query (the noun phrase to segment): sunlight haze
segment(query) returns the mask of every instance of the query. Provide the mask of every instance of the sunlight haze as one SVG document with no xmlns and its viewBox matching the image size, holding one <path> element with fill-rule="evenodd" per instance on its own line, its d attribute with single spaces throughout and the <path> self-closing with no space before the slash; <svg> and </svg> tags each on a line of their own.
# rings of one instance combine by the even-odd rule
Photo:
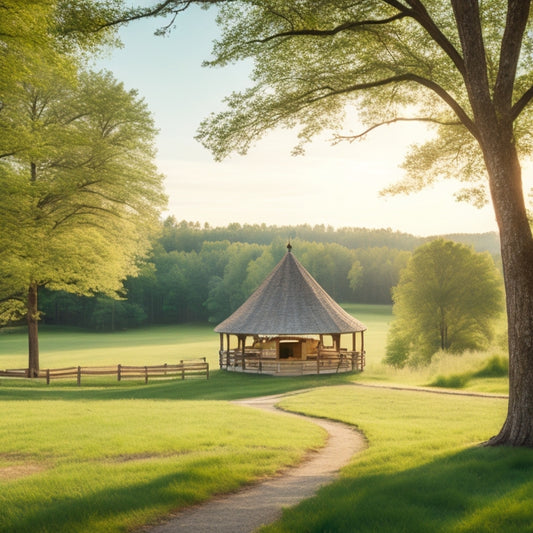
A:
<svg viewBox="0 0 533 533">
<path fill-rule="evenodd" d="M 213 12 L 195 9 L 179 14 L 175 28 L 168 37 L 154 37 L 153 30 L 164 24 L 164 20 L 134 22 L 120 32 L 125 47 L 111 52 L 97 62 L 95 68 L 111 70 L 126 87 L 137 89 L 152 111 L 159 131 L 157 165 L 164 175 L 169 202 L 167 215 L 173 215 L 178 219 L 223 226 L 233 222 L 270 225 L 321 224 L 339 227 L 389 228 L 422 236 L 455 233 L 480 233 L 498 230 L 491 205 L 480 209 L 454 200 L 453 193 L 461 189 L 461 183 L 448 181 L 409 196 L 379 196 L 382 189 L 398 181 L 402 177 L 401 163 L 409 145 L 424 138 L 424 126 L 412 123 L 385 127 L 373 132 L 363 141 L 332 146 L 328 137 L 318 138 L 308 147 L 304 156 L 290 156 L 296 141 L 296 132 L 276 131 L 270 133 L 245 156 L 234 155 L 223 162 L 215 162 L 209 152 L 194 139 L 199 122 L 212 112 L 224 109 L 223 97 L 251 85 L 248 79 L 249 65 L 236 65 L 220 69 L 202 67 L 201 62 L 210 58 L 211 44 L 218 34 Z M 355 124 L 347 124 L 347 130 L 359 131 Z"/>
</svg>

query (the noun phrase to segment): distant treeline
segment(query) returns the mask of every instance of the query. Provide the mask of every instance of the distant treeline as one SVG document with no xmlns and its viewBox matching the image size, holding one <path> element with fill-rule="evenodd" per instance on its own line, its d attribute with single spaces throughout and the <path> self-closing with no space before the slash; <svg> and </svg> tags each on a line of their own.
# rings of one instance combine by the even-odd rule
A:
<svg viewBox="0 0 533 533">
<path fill-rule="evenodd" d="M 288 241 L 292 244 L 295 256 L 334 299 L 340 302 L 391 304 L 391 288 L 397 284 L 400 271 L 405 265 L 412 250 L 431 239 L 393 231 L 352 228 L 336 229 L 322 225 L 276 226 L 231 224 L 225 227 L 212 227 L 184 221 L 178 222 L 171 217 L 162 222 L 160 235 L 154 240 L 152 254 L 141 267 L 140 276 L 125 280 L 124 300 L 114 300 L 104 296 L 80 297 L 62 292 L 42 291 L 41 306 L 45 323 L 87 327 L 99 330 L 121 329 L 143 325 L 203 321 L 218 323 L 234 311 L 257 287 L 285 254 Z M 448 235 L 446 238 L 472 245 L 478 251 L 488 251 L 498 260 L 499 247 L 497 233 Z"/>
</svg>

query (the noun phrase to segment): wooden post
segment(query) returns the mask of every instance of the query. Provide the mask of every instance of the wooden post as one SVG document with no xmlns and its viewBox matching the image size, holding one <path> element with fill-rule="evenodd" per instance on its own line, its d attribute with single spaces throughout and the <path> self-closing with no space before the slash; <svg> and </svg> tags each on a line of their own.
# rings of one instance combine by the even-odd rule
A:
<svg viewBox="0 0 533 533">
<path fill-rule="evenodd" d="M 182 360 L 180 361 L 181 367 L 181 379 L 184 380 L 185 378 L 185 372 L 184 361 Z"/>
<path fill-rule="evenodd" d="M 118 364 L 117 369 L 117 381 L 121 382 L 121 369 L 122 365 L 120 364 Z"/>
<path fill-rule="evenodd" d="M 81 368 L 82 367 L 78 366 L 77 371 L 77 385 L 80 386 L 81 382 Z"/>
<path fill-rule="evenodd" d="M 50 369 L 47 369 L 46 372 L 46 382 L 48 386 L 50 383 Z"/>
<path fill-rule="evenodd" d="M 364 367 L 364 333 L 362 330 L 361 335 L 361 347 L 358 356 L 358 366 L 360 371 L 363 371 Z"/>
<path fill-rule="evenodd" d="M 145 384 L 149 383 L 148 382 L 148 370 L 147 366 L 144 367 L 145 373 Z"/>
<path fill-rule="evenodd" d="M 364 343 L 364 333 L 362 330 L 361 335 L 361 353 L 360 366 L 360 370 L 363 371 L 364 367 L 365 354 Z"/>
</svg>

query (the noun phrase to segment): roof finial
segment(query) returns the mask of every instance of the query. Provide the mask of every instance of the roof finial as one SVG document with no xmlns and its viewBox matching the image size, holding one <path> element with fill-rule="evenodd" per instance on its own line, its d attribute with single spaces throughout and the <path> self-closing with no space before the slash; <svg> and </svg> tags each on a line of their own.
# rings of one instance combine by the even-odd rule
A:
<svg viewBox="0 0 533 533">
<path fill-rule="evenodd" d="M 289 254 L 290 252 L 291 254 L 292 246 L 290 242 L 290 237 L 288 243 L 287 248 Z"/>
</svg>

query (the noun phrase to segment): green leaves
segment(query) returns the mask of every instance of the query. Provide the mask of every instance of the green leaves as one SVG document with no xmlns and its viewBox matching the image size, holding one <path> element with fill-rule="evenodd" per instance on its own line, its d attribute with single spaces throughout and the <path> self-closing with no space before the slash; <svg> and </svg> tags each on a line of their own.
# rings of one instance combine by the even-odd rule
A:
<svg viewBox="0 0 533 533">
<path fill-rule="evenodd" d="M 117 297 L 125 278 L 136 274 L 140 260 L 149 248 L 149 239 L 158 226 L 159 211 L 166 204 L 161 175 L 156 171 L 154 141 L 156 131 L 149 111 L 135 91 L 128 91 L 108 73 L 83 72 L 83 54 L 108 43 L 115 32 L 111 29 L 95 32 L 120 8 L 120 0 L 70 2 L 66 0 L 22 4 L 8 0 L 0 24 L 0 53 L 5 74 L 0 80 L 0 188 L 4 192 L 0 197 L 0 322 L 23 316 L 28 287 L 43 287 L 84 295 L 97 293 Z M 19 28 L 21 21 L 26 21 L 28 30 Z"/>
<path fill-rule="evenodd" d="M 414 364 L 429 362 L 434 353 L 440 350 L 456 353 L 485 348 L 492 337 L 492 321 L 502 311 L 503 289 L 501 278 L 490 255 L 476 253 L 469 247 L 441 239 L 417 248 L 401 275 L 400 280 L 393 292 L 395 320 L 389 334 L 386 361 L 395 366 L 402 366 L 408 361 Z"/>
<path fill-rule="evenodd" d="M 135 272 L 134 257 L 142 255 L 148 246 L 147 237 L 157 223 L 158 210 L 165 203 L 161 179 L 153 162 L 153 138 L 155 134 L 153 123 L 144 103 L 132 92 L 128 92 L 108 74 L 80 74 L 78 85 L 71 85 L 54 77 L 29 87 L 25 100 L 21 99 L 20 106 L 40 110 L 32 114 L 19 116 L 19 122 L 28 133 L 29 147 L 6 159 L 3 163 L 6 169 L 4 190 L 10 191 L 3 216 L 4 222 L 12 227 L 17 220 L 17 242 L 22 243 L 28 265 L 28 276 L 38 283 L 85 294 L 90 290 L 116 291 L 120 280 Z"/>
<path fill-rule="evenodd" d="M 384 192 L 395 194 L 416 191 L 442 178 L 455 178 L 467 184 L 455 197 L 478 206 L 488 202 L 487 171 L 480 146 L 482 125 L 472 109 L 478 105 L 467 75 L 460 34 L 469 32 L 461 24 L 479 25 L 482 30 L 482 51 L 471 63 L 487 66 L 483 77 L 489 101 L 480 108 L 487 110 L 494 108 L 499 124 L 513 134 L 512 142 L 521 155 L 529 157 L 533 145 L 530 131 L 533 72 L 533 38 L 531 31 L 519 36 L 519 44 L 503 39 L 506 29 L 508 3 L 502 0 L 481 3 L 478 20 L 457 21 L 450 3 L 434 0 L 419 2 L 389 2 L 370 0 L 362 2 L 269 0 L 248 2 L 217 2 L 222 38 L 214 44 L 214 59 L 206 65 L 221 66 L 240 61 L 253 61 L 252 85 L 228 96 L 225 110 L 207 117 L 200 125 L 197 137 L 219 160 L 234 152 L 244 154 L 270 130 L 281 128 L 299 129 L 299 142 L 292 152 L 299 155 L 307 142 L 322 132 L 332 132 L 336 141 L 363 139 L 367 132 L 381 125 L 408 120 L 418 120 L 429 126 L 436 134 L 426 142 L 412 147 L 405 164 L 406 179 Z M 499 109 L 495 96 L 503 79 L 512 94 L 505 99 L 505 109 Z M 359 122 L 353 127 L 347 123 L 345 111 L 357 109 Z M 505 71 L 514 65 L 517 45 L 521 52 L 516 71 Z"/>
<path fill-rule="evenodd" d="M 224 34 L 214 49 L 216 59 L 209 64 L 218 66 L 245 59 L 254 60 L 253 87 L 229 97 L 227 111 L 212 116 L 201 124 L 198 137 L 220 159 L 234 150 L 243 153 L 270 128 L 301 126 L 300 135 L 303 143 L 321 131 L 342 128 L 345 109 L 355 104 L 368 124 L 372 125 L 400 116 L 410 106 L 409 115 L 434 119 L 441 118 L 444 106 L 434 92 L 428 91 L 420 81 L 429 80 L 444 92 L 448 89 L 451 99 L 459 97 L 456 89 L 460 82 L 449 57 L 414 17 L 416 9 L 393 7 L 384 2 L 292 2 L 271 1 L 240 4 L 222 4 L 219 19 Z M 440 33 L 433 22 L 433 35 L 452 50 L 449 33 L 453 34 L 448 18 L 433 8 L 435 19 L 444 26 Z"/>
</svg>

